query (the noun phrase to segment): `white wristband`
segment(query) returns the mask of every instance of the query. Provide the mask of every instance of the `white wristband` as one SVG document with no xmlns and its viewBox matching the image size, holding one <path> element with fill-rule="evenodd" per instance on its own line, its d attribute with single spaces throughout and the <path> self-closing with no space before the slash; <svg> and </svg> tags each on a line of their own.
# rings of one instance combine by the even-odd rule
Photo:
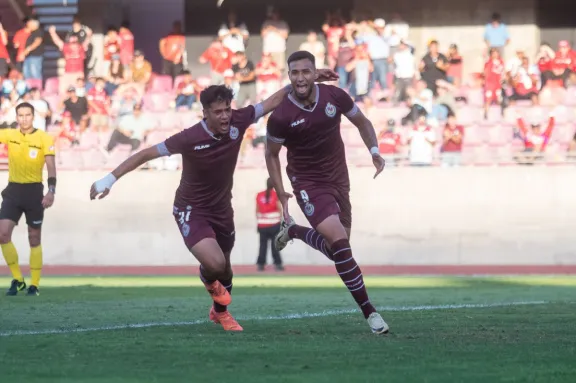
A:
<svg viewBox="0 0 576 383">
<path fill-rule="evenodd" d="M 111 173 L 109 173 L 103 178 L 95 182 L 94 185 L 97 193 L 102 193 L 107 189 L 111 189 L 112 185 L 117 181 L 116 177 Z"/>
<path fill-rule="evenodd" d="M 370 152 L 372 156 L 379 155 L 380 155 L 380 153 L 378 147 L 373 146 L 375 147 L 370 148 Z"/>
</svg>

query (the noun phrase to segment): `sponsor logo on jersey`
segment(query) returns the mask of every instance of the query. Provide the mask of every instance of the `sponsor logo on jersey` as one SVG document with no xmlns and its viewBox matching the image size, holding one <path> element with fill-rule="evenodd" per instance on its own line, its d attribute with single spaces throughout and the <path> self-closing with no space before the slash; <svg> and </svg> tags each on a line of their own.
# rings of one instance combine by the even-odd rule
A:
<svg viewBox="0 0 576 383">
<path fill-rule="evenodd" d="M 305 122 L 305 119 L 303 118 L 299 120 L 294 122 L 289 126 L 294 127 L 295 127 Z"/>
<path fill-rule="evenodd" d="M 326 115 L 331 118 L 335 116 L 336 114 L 336 108 L 333 104 L 329 103 L 326 106 L 325 111 Z"/>
<path fill-rule="evenodd" d="M 194 147 L 194 150 L 200 150 L 205 149 L 210 147 L 210 144 L 206 144 L 202 145 L 198 145 Z"/>
<path fill-rule="evenodd" d="M 185 238 L 186 237 L 189 235 L 190 231 L 190 226 L 186 223 L 185 223 L 181 225 L 182 234 Z"/>
<path fill-rule="evenodd" d="M 233 126 L 230 129 L 230 138 L 234 140 L 238 138 L 239 134 L 239 129 Z"/>
</svg>

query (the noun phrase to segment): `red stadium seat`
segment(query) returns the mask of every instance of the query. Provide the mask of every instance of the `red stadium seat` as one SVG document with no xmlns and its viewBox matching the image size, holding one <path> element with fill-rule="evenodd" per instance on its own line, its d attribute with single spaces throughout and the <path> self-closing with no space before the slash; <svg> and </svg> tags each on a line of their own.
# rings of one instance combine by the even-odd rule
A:
<svg viewBox="0 0 576 383">
<path fill-rule="evenodd" d="M 47 95 L 58 95 L 59 91 L 59 79 L 56 77 L 52 77 L 47 79 L 46 80 L 44 93 Z"/>
<path fill-rule="evenodd" d="M 159 75 L 157 74 L 152 77 L 150 88 L 149 86 L 148 92 L 153 93 L 163 93 L 172 92 L 173 88 L 172 83 L 172 78 L 167 75 Z"/>
</svg>

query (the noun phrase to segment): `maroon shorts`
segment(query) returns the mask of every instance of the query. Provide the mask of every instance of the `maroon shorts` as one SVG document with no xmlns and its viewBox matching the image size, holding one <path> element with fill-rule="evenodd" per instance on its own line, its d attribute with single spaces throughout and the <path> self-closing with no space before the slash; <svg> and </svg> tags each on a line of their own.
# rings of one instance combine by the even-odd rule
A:
<svg viewBox="0 0 576 383">
<path fill-rule="evenodd" d="M 332 188 L 309 188 L 303 189 L 294 187 L 294 192 L 298 203 L 303 213 L 304 213 L 312 227 L 315 228 L 322 222 L 331 215 L 338 214 L 342 225 L 346 228 L 351 228 L 352 222 L 352 213 L 348 189 Z"/>
<path fill-rule="evenodd" d="M 215 238 L 223 253 L 231 252 L 235 242 L 235 231 L 233 219 L 227 220 L 223 220 L 218 222 L 200 215 L 191 210 L 174 207 L 173 212 L 174 217 L 187 248 L 190 249 L 204 238 Z"/>
</svg>

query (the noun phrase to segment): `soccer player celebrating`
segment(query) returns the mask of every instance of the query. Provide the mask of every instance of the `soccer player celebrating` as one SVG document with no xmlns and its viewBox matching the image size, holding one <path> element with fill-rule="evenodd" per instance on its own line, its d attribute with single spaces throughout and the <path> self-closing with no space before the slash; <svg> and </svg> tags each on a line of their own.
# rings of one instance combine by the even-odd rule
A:
<svg viewBox="0 0 576 383">
<path fill-rule="evenodd" d="M 383 170 L 385 163 L 378 150 L 377 138 L 372 124 L 364 115 L 348 94 L 338 87 L 314 83 L 316 70 L 314 56 L 307 51 L 297 51 L 288 58 L 289 76 L 293 89 L 269 117 L 266 153 L 266 164 L 284 211 L 283 227 L 275 240 L 278 250 L 282 250 L 291 239 L 299 239 L 323 253 L 335 263 L 337 272 L 359 306 L 373 333 L 388 333 L 388 326 L 369 300 L 360 269 L 353 257 L 349 240 L 352 220 L 349 196 L 350 185 L 343 142 L 340 135 L 341 114 L 345 115 L 359 130 L 363 141 L 369 149 L 376 172 L 375 177 Z M 287 146 L 287 172 L 299 205 L 314 229 L 296 225 L 288 212 L 288 199 L 293 196 L 286 192 L 283 186 L 279 156 L 282 145 Z"/>
<path fill-rule="evenodd" d="M 200 93 L 200 99 L 203 109 L 204 119 L 197 124 L 176 134 L 160 144 L 135 153 L 108 175 L 93 184 L 90 191 L 90 199 L 106 197 L 114 183 L 121 177 L 147 162 L 159 157 L 182 153 L 183 167 L 180 185 L 176 192 L 173 210 L 173 214 L 186 246 L 200 263 L 200 277 L 214 302 L 210 310 L 209 317 L 213 322 L 221 324 L 226 331 L 243 331 L 241 327 L 228 311 L 227 307 L 231 302 L 232 278 L 233 274 L 230 263 L 230 256 L 235 240 L 235 232 L 233 218 L 233 209 L 231 205 L 233 178 L 242 139 L 249 126 L 279 105 L 290 89 L 290 85 L 258 104 L 237 110 L 231 110 L 232 90 L 223 85 L 209 87 Z M 338 78 L 334 72 L 327 70 L 319 73 L 317 81 L 333 81 Z"/>
<path fill-rule="evenodd" d="M 30 254 L 30 264 L 31 282 L 26 295 L 33 296 L 39 295 L 39 285 L 42 267 L 41 230 L 45 209 L 53 206 L 56 183 L 55 151 L 53 138 L 42 130 L 33 129 L 34 107 L 28 103 L 21 103 L 16 108 L 17 120 L 19 127 L 15 129 L 0 129 L 0 143 L 6 144 L 8 148 L 9 168 L 9 182 L 7 186 L 2 192 L 2 203 L 0 209 L 0 243 L 3 255 L 13 277 L 10 287 L 6 294 L 12 296 L 25 289 L 26 285 L 18 263 L 18 253 L 11 239 L 14 228 L 24 213 L 28 227 L 28 236 L 31 249 Z M 44 164 L 46 164 L 48 175 L 48 192 L 44 196 L 43 173 Z"/>
</svg>

